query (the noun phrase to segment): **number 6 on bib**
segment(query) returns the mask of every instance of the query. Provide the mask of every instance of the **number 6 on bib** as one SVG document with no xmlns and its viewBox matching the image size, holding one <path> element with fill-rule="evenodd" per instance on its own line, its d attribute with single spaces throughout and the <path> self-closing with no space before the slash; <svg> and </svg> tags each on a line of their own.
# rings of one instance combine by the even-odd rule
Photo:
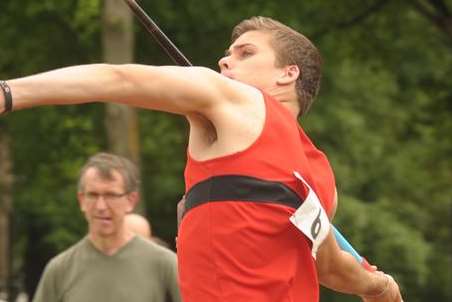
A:
<svg viewBox="0 0 452 302">
<path fill-rule="evenodd" d="M 318 197 L 314 191 L 298 172 L 294 171 L 295 177 L 304 183 L 308 189 L 308 193 L 306 198 L 302 204 L 289 219 L 301 232 L 309 238 L 312 243 L 312 256 L 316 258 L 316 253 L 321 243 L 324 241 L 328 234 L 330 227 L 330 222 L 322 206 Z"/>
</svg>

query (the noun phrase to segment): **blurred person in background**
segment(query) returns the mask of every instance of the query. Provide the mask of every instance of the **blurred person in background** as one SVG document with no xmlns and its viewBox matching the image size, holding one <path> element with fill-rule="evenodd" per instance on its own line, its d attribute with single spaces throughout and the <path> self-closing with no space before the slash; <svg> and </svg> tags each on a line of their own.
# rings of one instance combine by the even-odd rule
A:
<svg viewBox="0 0 452 302">
<path fill-rule="evenodd" d="M 80 207 L 88 223 L 88 234 L 80 241 L 50 260 L 43 273 L 33 300 L 35 302 L 108 302 L 165 302 L 169 296 L 172 302 L 181 302 L 177 280 L 177 259 L 174 253 L 130 231 L 125 224 L 125 216 L 134 209 L 139 200 L 139 186 L 140 182 L 138 170 L 134 164 L 126 158 L 106 153 L 100 153 L 91 157 L 83 167 L 80 173 L 77 195 Z"/>
<path fill-rule="evenodd" d="M 144 237 L 149 239 L 158 244 L 167 248 L 170 248 L 170 246 L 167 242 L 153 234 L 152 226 L 148 219 L 141 215 L 135 213 L 131 213 L 126 215 L 124 220 L 127 228 L 136 234 Z"/>
</svg>

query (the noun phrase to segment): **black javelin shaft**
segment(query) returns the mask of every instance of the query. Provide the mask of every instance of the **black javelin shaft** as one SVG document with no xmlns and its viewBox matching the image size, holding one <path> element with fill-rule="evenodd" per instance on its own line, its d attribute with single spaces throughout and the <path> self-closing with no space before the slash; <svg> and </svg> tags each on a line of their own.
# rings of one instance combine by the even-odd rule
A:
<svg viewBox="0 0 452 302">
<path fill-rule="evenodd" d="M 158 26 L 146 13 L 137 3 L 135 0 L 124 0 L 133 12 L 138 19 L 139 19 L 146 29 L 163 49 L 172 60 L 177 64 L 181 66 L 192 66 L 191 62 L 186 58 L 183 54 L 172 42 Z"/>
</svg>

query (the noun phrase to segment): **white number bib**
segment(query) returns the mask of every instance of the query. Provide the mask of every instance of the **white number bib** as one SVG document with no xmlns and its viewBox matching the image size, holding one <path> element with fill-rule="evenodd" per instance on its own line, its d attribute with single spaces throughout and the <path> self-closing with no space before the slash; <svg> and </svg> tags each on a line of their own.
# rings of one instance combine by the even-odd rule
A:
<svg viewBox="0 0 452 302">
<path fill-rule="evenodd" d="M 316 259 L 316 254 L 320 244 L 324 241 L 328 234 L 330 227 L 330 222 L 320 202 L 318 197 L 314 191 L 298 172 L 294 171 L 295 177 L 306 185 L 309 191 L 305 200 L 302 204 L 289 219 L 297 228 L 311 240 L 312 244 L 312 256 Z"/>
</svg>

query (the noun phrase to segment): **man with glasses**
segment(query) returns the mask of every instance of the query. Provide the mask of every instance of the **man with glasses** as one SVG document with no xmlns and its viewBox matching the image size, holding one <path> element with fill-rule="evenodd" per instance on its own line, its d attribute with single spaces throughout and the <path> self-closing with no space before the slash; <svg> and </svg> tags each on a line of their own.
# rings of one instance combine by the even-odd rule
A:
<svg viewBox="0 0 452 302">
<path fill-rule="evenodd" d="M 124 225 L 124 217 L 133 210 L 139 200 L 139 181 L 138 170 L 134 164 L 125 158 L 105 153 L 99 153 L 90 158 L 81 170 L 78 187 L 78 201 L 88 223 L 88 233 L 86 237 L 51 260 L 46 267 L 33 300 L 35 302 L 63 302 L 81 301 L 90 302 L 107 301 L 112 302 L 118 301 L 142 302 L 146 301 L 163 302 L 169 296 L 173 302 L 180 302 L 177 280 L 177 266 L 175 253 L 133 233 Z"/>
</svg>

